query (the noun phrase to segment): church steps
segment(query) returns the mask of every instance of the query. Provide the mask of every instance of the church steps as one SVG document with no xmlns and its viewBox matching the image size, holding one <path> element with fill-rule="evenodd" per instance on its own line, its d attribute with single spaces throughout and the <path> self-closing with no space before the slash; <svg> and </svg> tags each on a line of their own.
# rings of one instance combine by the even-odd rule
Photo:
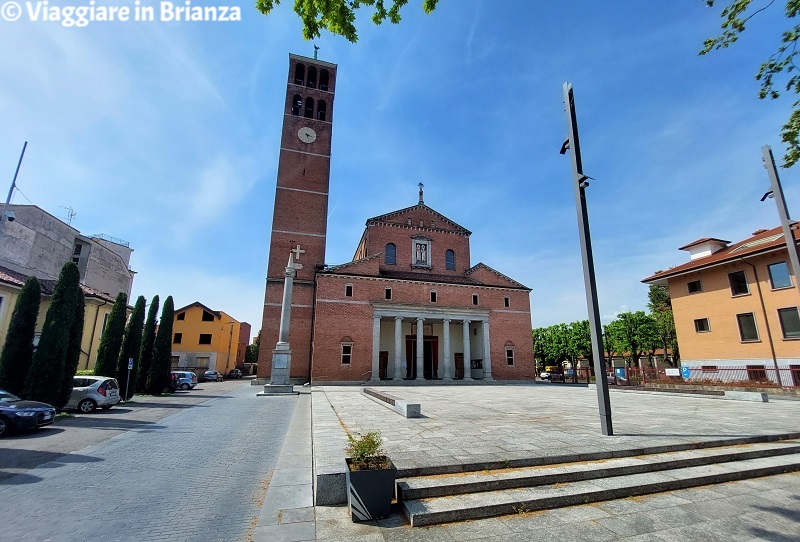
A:
<svg viewBox="0 0 800 542">
<path fill-rule="evenodd" d="M 608 450 L 562 455 L 541 456 L 457 464 L 424 466 L 420 467 L 398 467 L 397 479 L 405 478 L 495 470 L 510 468 L 535 467 L 561 465 L 578 462 L 605 460 L 616 458 L 632 457 L 681 451 L 714 448 L 800 439 L 800 432 L 778 434 L 758 435 L 743 437 L 732 437 L 707 441 L 686 442 L 630 449 Z"/>
<path fill-rule="evenodd" d="M 575 462 L 549 466 L 497 469 L 469 473 L 405 478 L 397 481 L 398 499 L 408 500 L 498 490 L 540 486 L 546 485 L 691 467 L 781 455 L 800 454 L 800 440 L 770 443 L 763 443 L 697 450 L 692 450 L 593 461 Z"/>
<path fill-rule="evenodd" d="M 611 460 L 548 466 L 539 468 L 501 469 L 442 476 L 418 477 L 398 480 L 398 501 L 412 526 L 418 526 L 542 510 L 669 491 L 685 488 L 765 476 L 800 470 L 800 441 L 760 443 L 700 450 L 642 455 Z"/>
</svg>

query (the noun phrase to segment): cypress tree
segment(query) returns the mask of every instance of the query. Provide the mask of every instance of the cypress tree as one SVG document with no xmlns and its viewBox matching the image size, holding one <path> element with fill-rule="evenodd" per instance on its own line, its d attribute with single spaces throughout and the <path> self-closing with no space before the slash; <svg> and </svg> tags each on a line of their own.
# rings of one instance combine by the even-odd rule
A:
<svg viewBox="0 0 800 542">
<path fill-rule="evenodd" d="M 137 358 L 139 357 L 145 314 L 145 306 L 146 302 L 144 296 L 139 296 L 136 303 L 125 330 L 123 340 L 117 365 L 116 377 L 122 391 L 121 395 L 126 402 L 133 395 L 136 379 L 136 373 L 139 364 Z M 133 369 L 128 372 L 129 359 L 134 359 Z"/>
<path fill-rule="evenodd" d="M 171 295 L 166 299 L 163 307 L 156 337 L 154 343 L 152 361 L 149 371 L 147 383 L 147 392 L 153 394 L 160 394 L 169 384 L 171 360 L 171 350 L 174 310 L 173 301 Z"/>
<path fill-rule="evenodd" d="M 79 284 L 80 277 L 77 265 L 72 262 L 67 262 L 62 269 L 51 298 L 37 350 L 34 354 L 30 370 L 26 380 L 23 396 L 27 399 L 53 404 L 59 401 L 63 380 L 67 347 L 78 300 Z"/>
<path fill-rule="evenodd" d="M 127 295 L 121 291 L 117 296 L 103 333 L 101 338 L 94 370 L 94 375 L 112 377 L 116 374 L 117 362 L 123 338 L 126 318 L 127 302 Z"/>
<path fill-rule="evenodd" d="M 139 367 L 137 376 L 136 391 L 140 392 L 145 391 L 150 368 L 152 364 L 152 356 L 155 337 L 156 319 L 159 307 L 159 296 L 157 295 L 152 299 L 144 327 L 141 344 L 139 358 Z"/>
<path fill-rule="evenodd" d="M 77 370 L 80 359 L 85 317 L 85 300 L 83 292 L 79 289 L 73 322 L 69 334 L 64 366 L 64 374 L 62 382 L 61 393 L 58 400 L 53 405 L 60 410 L 66 405 L 69 400 L 74 384 L 73 378 Z"/>
<path fill-rule="evenodd" d="M 25 380 L 30 369 L 33 356 L 33 341 L 41 297 L 40 283 L 36 277 L 28 277 L 18 297 L 12 314 L 7 336 L 0 358 L 0 388 L 16 395 L 23 394 Z"/>
</svg>

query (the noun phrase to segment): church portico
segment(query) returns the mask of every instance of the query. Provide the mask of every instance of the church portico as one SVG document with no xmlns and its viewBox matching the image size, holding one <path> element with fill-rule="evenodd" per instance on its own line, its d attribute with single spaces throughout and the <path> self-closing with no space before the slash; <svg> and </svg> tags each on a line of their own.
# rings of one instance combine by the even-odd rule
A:
<svg viewBox="0 0 800 542">
<path fill-rule="evenodd" d="M 370 382 L 411 380 L 415 381 L 438 380 L 448 381 L 457 380 L 469 381 L 474 379 L 491 380 L 491 354 L 489 330 L 489 310 L 417 306 L 403 306 L 377 303 L 373 305 L 372 367 Z"/>
</svg>

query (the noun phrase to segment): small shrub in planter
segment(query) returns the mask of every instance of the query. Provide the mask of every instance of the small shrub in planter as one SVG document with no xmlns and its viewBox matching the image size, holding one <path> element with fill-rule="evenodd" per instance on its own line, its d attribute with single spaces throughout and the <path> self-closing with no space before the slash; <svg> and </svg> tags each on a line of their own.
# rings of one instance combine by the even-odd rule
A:
<svg viewBox="0 0 800 542">
<path fill-rule="evenodd" d="M 345 448 L 345 452 L 350 456 L 346 458 L 347 466 L 346 477 L 348 497 L 348 504 L 353 522 L 371 520 L 389 516 L 395 485 L 396 469 L 381 447 L 382 443 L 382 438 L 379 432 L 370 432 L 356 437 L 348 434 L 349 445 Z"/>
</svg>

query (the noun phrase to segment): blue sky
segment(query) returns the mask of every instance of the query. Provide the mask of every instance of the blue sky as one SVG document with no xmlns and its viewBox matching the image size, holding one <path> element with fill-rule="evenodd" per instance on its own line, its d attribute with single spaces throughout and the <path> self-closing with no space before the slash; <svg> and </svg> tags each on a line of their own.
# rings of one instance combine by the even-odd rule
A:
<svg viewBox="0 0 800 542">
<path fill-rule="evenodd" d="M 403 24 L 375 27 L 361 12 L 357 45 L 325 33 L 318 41 L 321 59 L 338 64 L 326 263 L 350 261 L 367 218 L 417 203 L 417 182 L 425 182 L 425 203 L 471 230 L 472 264 L 481 261 L 531 287 L 533 326 L 587 318 L 569 157 L 557 153 L 567 133 L 561 84 L 568 80 L 574 85 L 585 172 L 596 179 L 587 190 L 601 313 L 607 322 L 619 311 L 645 309 L 647 289 L 640 279 L 689 258 L 676 247 L 706 235 L 737 241 L 759 228 L 779 224 L 773 200 L 758 202 L 770 183 L 761 162 L 761 145 L 769 144 L 782 157 L 778 133 L 789 112 L 790 100 L 758 101 L 755 70 L 775 48 L 785 21 L 778 5 L 758 16 L 734 48 L 699 58 L 703 39 L 718 32 L 720 7 L 707 9 L 704 2 L 581 1 L 561 2 L 442 0 L 434 13 L 426 16 L 416 0 L 403 10 Z M 290 0 L 265 18 L 248 3 L 228 2 L 242 7 L 241 23 L 96 23 L 84 28 L 65 28 L 55 23 L 0 20 L 0 178 L 10 183 L 24 139 L 29 143 L 13 203 L 31 202 L 62 218 L 70 206 L 78 213 L 72 224 L 85 234 L 106 233 L 132 243 L 133 296 L 173 295 L 177 307 L 198 301 L 260 327 L 289 52 L 311 56 L 312 44 L 304 41 Z M 780 172 L 789 208 L 799 215 L 798 168 Z M 71 0 L 51 4 L 87 5 Z"/>
</svg>

